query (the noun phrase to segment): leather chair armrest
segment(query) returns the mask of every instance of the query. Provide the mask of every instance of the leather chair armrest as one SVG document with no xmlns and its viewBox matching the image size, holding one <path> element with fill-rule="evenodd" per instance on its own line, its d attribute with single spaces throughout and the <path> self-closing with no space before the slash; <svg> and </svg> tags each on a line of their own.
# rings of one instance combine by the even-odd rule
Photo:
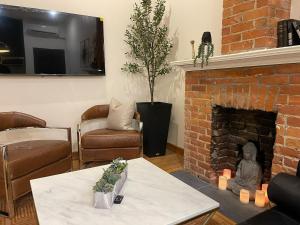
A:
<svg viewBox="0 0 300 225">
<path fill-rule="evenodd" d="M 78 124 L 77 125 L 77 137 L 78 151 L 80 150 L 81 144 L 81 123 L 80 123 Z"/>
<path fill-rule="evenodd" d="M 134 119 L 138 121 L 140 121 L 140 113 L 136 111 L 137 112 L 134 112 L 133 120 Z"/>
<path fill-rule="evenodd" d="M 141 132 L 143 127 L 143 124 L 140 119 L 140 114 L 137 112 L 135 112 L 134 115 L 133 120 L 135 120 L 135 126 L 134 126 L 137 131 Z"/>
<path fill-rule="evenodd" d="M 70 142 L 71 143 L 72 142 L 71 137 L 71 129 L 69 128 L 55 127 L 46 127 L 42 128 L 32 127 L 28 127 L 24 128 L 16 128 L 3 131 L 0 131 L 0 145 L 6 145 L 20 142 L 24 141 L 39 140 L 65 140 Z"/>
<path fill-rule="evenodd" d="M 53 129 L 62 130 L 66 130 L 67 134 L 67 139 L 70 145 L 70 155 L 72 155 L 72 139 L 71 128 L 69 127 L 45 127 L 48 129 Z"/>
<path fill-rule="evenodd" d="M 136 123 L 136 127 L 135 125 L 137 131 L 139 132 L 140 136 L 140 157 L 143 157 L 143 134 L 142 130 L 143 128 L 143 124 L 140 119 L 140 113 L 138 113 L 137 110 L 134 114 L 133 120 L 134 119 Z"/>
<path fill-rule="evenodd" d="M 8 159 L 7 146 L 5 145 L 0 145 L 1 161 L 2 161 L 1 165 L 2 167 L 0 171 L 2 172 L 1 177 L 1 178 L 3 181 L 2 185 L 4 185 L 5 186 L 0 188 L 4 188 L 3 193 L 5 197 L 5 201 L 7 202 L 7 208 L 8 212 L 5 212 L 1 211 L 1 213 L 5 216 L 14 217 L 13 196 L 11 180 L 9 178 L 9 171 L 7 159 Z"/>
</svg>

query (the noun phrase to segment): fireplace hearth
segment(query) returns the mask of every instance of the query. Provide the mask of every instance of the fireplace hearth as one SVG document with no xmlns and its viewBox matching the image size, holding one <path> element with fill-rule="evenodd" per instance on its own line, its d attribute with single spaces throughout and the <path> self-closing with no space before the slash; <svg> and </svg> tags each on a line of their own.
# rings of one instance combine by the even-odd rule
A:
<svg viewBox="0 0 300 225">
<path fill-rule="evenodd" d="M 217 105 L 213 107 L 212 114 L 212 128 L 211 151 L 211 165 L 217 174 L 220 174 L 226 167 L 236 172 L 238 164 L 242 158 L 242 146 L 249 142 L 253 142 L 258 150 L 257 159 L 258 162 L 262 168 L 263 176 L 263 182 L 267 182 L 270 180 L 271 176 L 272 161 L 274 156 L 274 151 L 273 149 L 276 136 L 276 127 L 275 123 L 277 114 L 273 112 L 267 112 L 259 110 L 247 110 L 222 107 Z"/>
</svg>

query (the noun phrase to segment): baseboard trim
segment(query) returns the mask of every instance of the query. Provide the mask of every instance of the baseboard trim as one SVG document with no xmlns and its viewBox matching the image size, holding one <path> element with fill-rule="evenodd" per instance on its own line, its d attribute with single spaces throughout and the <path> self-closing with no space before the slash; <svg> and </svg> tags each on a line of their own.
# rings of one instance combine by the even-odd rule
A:
<svg viewBox="0 0 300 225">
<path fill-rule="evenodd" d="M 168 149 L 178 154 L 183 155 L 184 155 L 184 149 L 173 144 L 169 143 L 167 143 L 167 149 Z"/>
<path fill-rule="evenodd" d="M 79 155 L 78 152 L 72 152 L 72 159 L 74 160 L 78 160 L 79 159 Z"/>
</svg>

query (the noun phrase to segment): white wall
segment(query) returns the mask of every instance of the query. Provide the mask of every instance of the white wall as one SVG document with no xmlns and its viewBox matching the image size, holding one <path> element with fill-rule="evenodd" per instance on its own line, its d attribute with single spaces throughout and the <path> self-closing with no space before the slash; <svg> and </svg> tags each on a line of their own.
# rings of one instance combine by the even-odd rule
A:
<svg viewBox="0 0 300 225">
<path fill-rule="evenodd" d="M 291 5 L 291 11 L 290 18 L 300 20 L 300 0 L 292 0 Z"/>
<path fill-rule="evenodd" d="M 75 144 L 75 128 L 80 118 L 81 113 L 91 105 L 108 102 L 112 96 L 124 100 L 133 98 L 138 101 L 147 101 L 149 96 L 146 82 L 140 76 L 123 74 L 120 69 L 126 60 L 124 54 L 127 48 L 124 42 L 124 34 L 135 0 L 88 0 L 84 1 L 78 0 L 53 0 L 49 1 L 31 0 L 0 0 L 0 4 L 18 5 L 87 15 L 104 17 L 104 28 L 106 71 L 106 77 L 62 77 L 0 77 L 1 86 L 0 105 L 1 111 L 15 110 L 25 112 L 46 119 L 49 125 L 58 126 L 71 126 L 73 130 L 73 139 Z M 213 39 L 216 46 L 216 53 L 220 54 L 221 34 L 222 0 L 167 0 L 168 17 L 170 28 L 170 35 L 174 37 L 175 45 L 173 53 L 169 60 L 191 59 L 191 51 L 190 40 L 194 39 L 198 45 L 203 32 L 208 30 L 212 32 Z M 162 79 L 156 88 L 156 100 L 167 101 L 173 103 L 173 109 L 169 141 L 183 148 L 184 124 L 184 72 L 177 69 Z"/>
<path fill-rule="evenodd" d="M 211 31 L 213 42 L 215 45 L 215 55 L 219 55 L 221 51 L 221 32 L 222 22 L 223 0 L 188 1 L 176 0 L 169 0 L 170 20 L 170 33 L 174 38 L 175 46 L 173 55 L 170 60 L 175 60 L 192 59 L 192 50 L 190 42 L 191 40 L 195 40 L 196 53 L 201 40 L 202 35 L 204 31 Z M 173 103 L 173 110 L 170 127 L 169 138 L 169 142 L 180 147 L 184 147 L 184 101 L 185 97 L 184 96 L 185 80 L 184 71 L 175 68 L 174 72 L 170 74 L 159 83 L 158 88 L 159 90 L 157 94 L 159 99 Z"/>
</svg>

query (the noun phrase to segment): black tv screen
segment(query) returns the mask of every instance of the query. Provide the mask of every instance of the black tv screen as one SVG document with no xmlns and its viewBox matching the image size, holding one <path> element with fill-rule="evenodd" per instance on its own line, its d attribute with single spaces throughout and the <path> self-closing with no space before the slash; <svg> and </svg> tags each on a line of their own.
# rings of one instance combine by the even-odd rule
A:
<svg viewBox="0 0 300 225">
<path fill-rule="evenodd" d="M 97 17 L 86 16 L 59 12 L 5 5 L 0 5 L 0 75 L 69 75 L 73 76 L 84 75 L 105 75 L 104 35 L 103 30 L 103 20 Z"/>
<path fill-rule="evenodd" d="M 34 66 L 35 70 L 34 70 L 36 74 L 66 74 L 65 53 L 66 52 L 62 49 L 52 49 L 34 48 Z M 50 57 L 51 61 L 47 59 L 49 59 Z"/>
</svg>

